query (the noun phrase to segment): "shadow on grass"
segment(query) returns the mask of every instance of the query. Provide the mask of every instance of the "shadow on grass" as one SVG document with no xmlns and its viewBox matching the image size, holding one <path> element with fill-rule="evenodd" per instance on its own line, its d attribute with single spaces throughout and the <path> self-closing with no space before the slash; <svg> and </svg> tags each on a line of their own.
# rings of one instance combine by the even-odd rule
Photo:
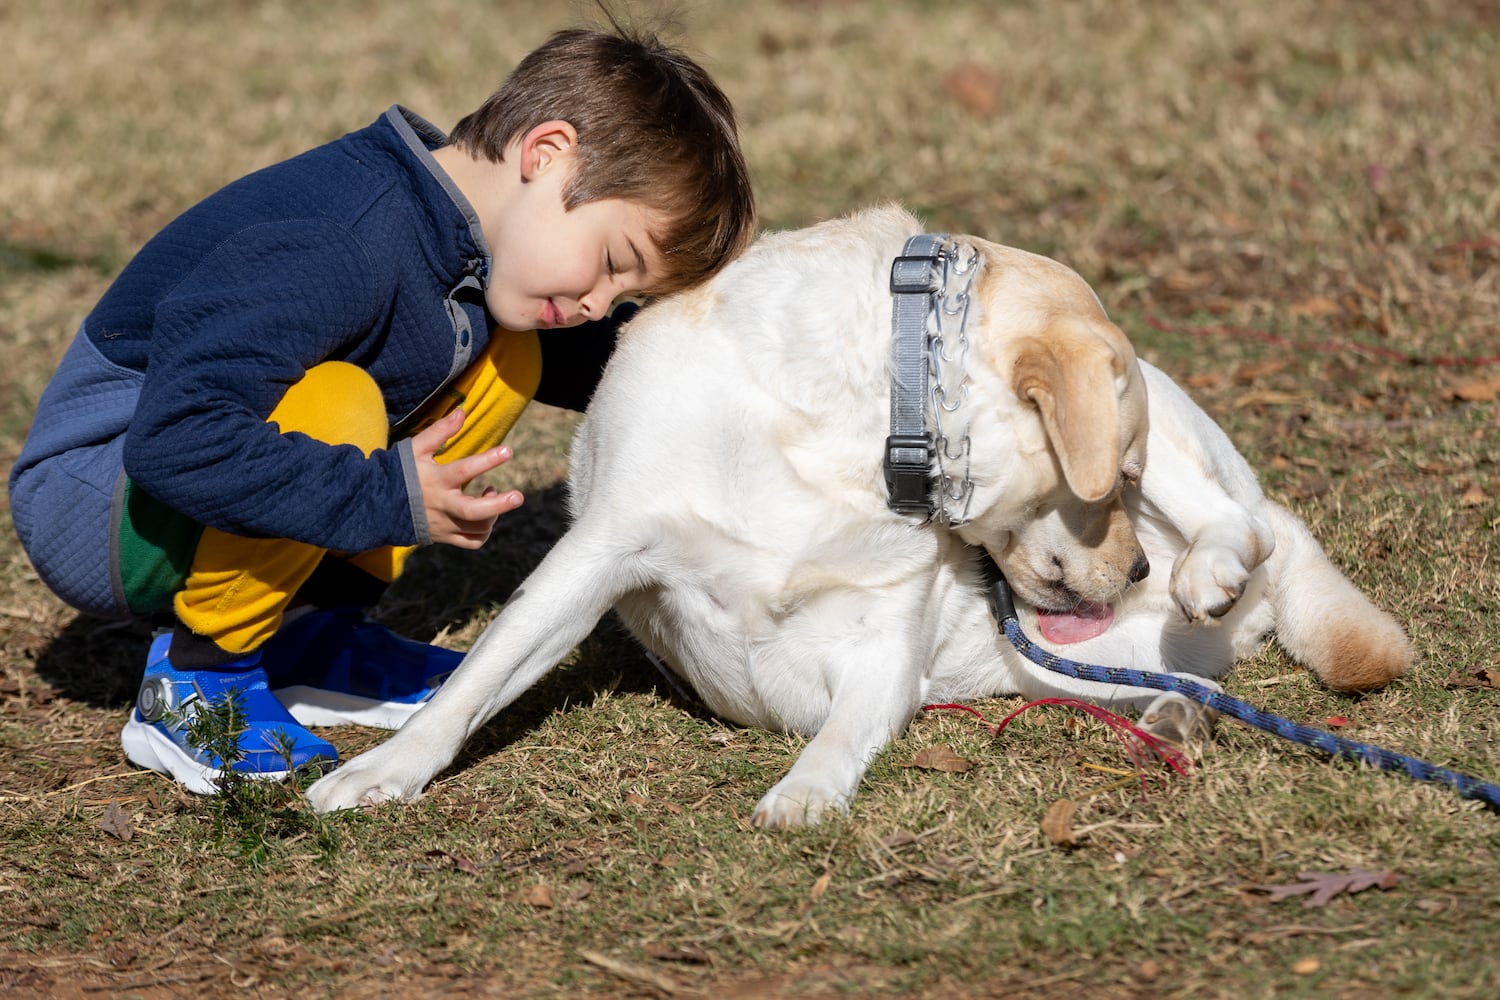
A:
<svg viewBox="0 0 1500 1000">
<path fill-rule="evenodd" d="M 400 633 L 428 642 L 445 631 L 489 622 L 566 529 L 565 489 L 560 485 L 529 499 L 526 505 L 501 519 L 484 548 L 471 552 L 436 545 L 414 554 L 403 577 L 388 590 L 378 608 L 379 619 Z M 671 685 L 612 614 L 600 621 L 565 665 L 553 670 L 472 738 L 456 765 L 461 768 L 505 746 L 541 723 L 549 713 L 565 706 L 588 703 L 602 690 L 655 695 L 691 714 L 707 717 L 706 709 Z M 116 622 L 79 615 L 63 628 L 36 658 L 36 673 L 64 697 L 92 707 L 127 711 L 135 698 L 153 629 L 171 626 L 169 617 L 152 621 Z"/>
<path fill-rule="evenodd" d="M 392 587 L 380 605 L 380 619 L 407 635 L 429 640 L 446 629 L 461 629 L 476 621 L 487 625 L 567 529 L 566 488 L 560 485 L 527 497 L 526 505 L 498 520 L 490 540 L 477 553 L 434 545 L 415 554 L 404 576 Z M 598 622 L 573 655 L 546 675 L 470 739 L 448 771 L 464 769 L 501 750 L 540 725 L 551 712 L 592 701 L 601 691 L 653 695 L 679 710 L 701 718 L 712 718 L 711 713 L 686 691 L 685 683 L 668 681 L 612 613 Z"/>
<path fill-rule="evenodd" d="M 96 708 L 117 708 L 124 712 L 134 701 L 138 689 L 153 628 L 151 623 L 111 621 L 80 615 L 67 624 L 39 653 L 35 662 L 37 674 L 63 697 Z"/>
</svg>

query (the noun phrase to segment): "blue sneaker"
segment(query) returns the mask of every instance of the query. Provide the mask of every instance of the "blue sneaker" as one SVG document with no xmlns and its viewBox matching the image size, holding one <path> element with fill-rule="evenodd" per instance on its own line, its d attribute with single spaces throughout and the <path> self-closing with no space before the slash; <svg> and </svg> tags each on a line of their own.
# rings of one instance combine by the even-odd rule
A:
<svg viewBox="0 0 1500 1000">
<path fill-rule="evenodd" d="M 303 726 L 358 725 L 397 730 L 423 706 L 463 659 L 465 654 L 401 637 L 383 626 L 365 620 L 359 608 L 308 611 L 285 626 L 261 649 L 272 692 Z"/>
<path fill-rule="evenodd" d="M 258 780 L 280 780 L 301 767 L 331 768 L 339 763 L 335 748 L 303 728 L 271 694 L 257 654 L 252 654 L 216 670 L 177 670 L 167 658 L 172 634 L 164 633 L 153 639 L 138 699 L 120 737 L 126 756 L 139 766 L 168 774 L 195 794 L 216 794 L 225 765 L 214 753 L 189 745 L 186 721 L 207 705 L 236 694 L 246 723 L 237 743 L 242 757 L 228 766 L 234 773 Z"/>
</svg>

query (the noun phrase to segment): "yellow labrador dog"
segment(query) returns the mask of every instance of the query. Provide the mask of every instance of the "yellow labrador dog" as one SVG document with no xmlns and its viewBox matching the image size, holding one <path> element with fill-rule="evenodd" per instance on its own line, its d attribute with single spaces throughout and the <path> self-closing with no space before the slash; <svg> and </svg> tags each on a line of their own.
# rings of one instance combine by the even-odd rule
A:
<svg viewBox="0 0 1500 1000">
<path fill-rule="evenodd" d="M 1214 678 L 1274 630 L 1284 648 L 1333 689 L 1371 689 L 1404 672 L 1412 656 L 1403 630 L 1340 574 L 1297 518 L 1263 497 L 1251 469 L 1213 422 L 1158 370 L 1140 362 L 1085 282 L 1053 260 L 960 235 L 945 245 L 963 286 L 932 311 L 947 344 L 934 354 L 932 422 L 942 422 L 930 483 L 937 518 L 891 510 L 883 466 L 892 400 L 892 263 L 921 225 L 901 209 L 881 208 L 800 231 L 769 235 L 707 286 L 650 306 L 626 330 L 571 450 L 572 525 L 436 695 L 394 737 L 314 783 L 307 796 L 319 812 L 415 798 L 454 758 L 464 741 L 569 653 L 613 606 L 642 643 L 661 657 L 723 719 L 811 737 L 788 774 L 760 799 L 753 822 L 772 827 L 812 823 L 848 805 L 870 761 L 926 704 L 1001 695 L 1066 696 L 1140 707 L 1154 694 L 1070 679 L 1038 668 L 1010 648 L 988 610 L 978 559 L 986 549 L 1010 580 L 1025 628 L 1041 645 L 1083 662 Z"/>
</svg>

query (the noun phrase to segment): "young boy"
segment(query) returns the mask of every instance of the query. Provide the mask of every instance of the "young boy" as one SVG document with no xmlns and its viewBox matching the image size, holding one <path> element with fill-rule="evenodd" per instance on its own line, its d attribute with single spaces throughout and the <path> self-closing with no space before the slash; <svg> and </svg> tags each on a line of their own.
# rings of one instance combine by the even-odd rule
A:
<svg viewBox="0 0 1500 1000">
<path fill-rule="evenodd" d="M 235 697 L 245 723 L 233 769 L 253 778 L 278 779 L 297 767 L 336 765 L 336 750 L 304 727 L 347 722 L 399 727 L 463 657 L 395 635 L 362 617 L 419 543 L 480 547 L 497 517 L 522 503 L 516 491 L 466 495 L 464 486 L 511 457 L 501 441 L 531 397 L 582 409 L 614 338 L 610 305 L 621 296 L 662 295 L 703 281 L 748 244 L 755 226 L 752 196 L 729 101 L 698 65 L 652 38 L 616 30 L 560 32 L 522 61 L 498 90 L 447 137 L 399 105 L 366 128 L 233 183 L 174 220 L 134 257 L 87 318 L 45 393 L 9 483 L 14 525 L 41 578 L 65 601 L 92 615 L 147 617 L 172 610 L 176 626 L 152 641 L 137 703 L 121 735 L 126 756 L 203 794 L 215 791 L 223 761 L 189 743 L 183 722 L 207 704 Z"/>
</svg>

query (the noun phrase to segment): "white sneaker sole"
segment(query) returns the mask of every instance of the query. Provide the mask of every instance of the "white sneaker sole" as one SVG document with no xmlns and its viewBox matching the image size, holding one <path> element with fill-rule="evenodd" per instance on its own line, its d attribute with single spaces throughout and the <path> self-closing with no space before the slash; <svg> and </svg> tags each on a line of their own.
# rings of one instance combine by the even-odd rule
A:
<svg viewBox="0 0 1500 1000">
<path fill-rule="evenodd" d="M 416 703 L 384 702 L 360 696 L 303 685 L 293 685 L 271 691 L 297 722 L 304 727 L 351 725 L 397 730 L 417 712 L 425 702 Z"/>
<path fill-rule="evenodd" d="M 127 758 L 137 765 L 168 775 L 194 794 L 213 795 L 218 793 L 222 770 L 207 766 L 189 755 L 154 726 L 139 719 L 133 710 L 131 716 L 122 731 L 121 742 Z M 245 775 L 255 780 L 280 781 L 289 776 L 289 770 Z"/>
</svg>

